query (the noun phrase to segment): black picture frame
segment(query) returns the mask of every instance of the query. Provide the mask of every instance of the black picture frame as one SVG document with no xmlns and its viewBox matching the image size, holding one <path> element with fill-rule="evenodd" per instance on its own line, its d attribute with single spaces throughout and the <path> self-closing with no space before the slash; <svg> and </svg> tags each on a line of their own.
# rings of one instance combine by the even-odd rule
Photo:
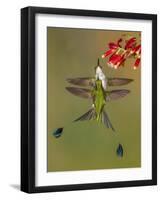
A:
<svg viewBox="0 0 161 200">
<path fill-rule="evenodd" d="M 157 183 L 157 15 L 151 14 L 128 13 L 103 11 L 89 10 L 61 9 L 59 8 L 31 7 L 21 8 L 21 190 L 28 193 L 47 192 L 53 192 L 73 190 L 97 189 L 108 188 L 139 186 L 156 185 Z M 68 185 L 50 186 L 46 186 L 36 187 L 35 184 L 35 117 L 35 52 L 35 15 L 40 13 L 43 14 L 57 14 L 79 16 L 84 16 L 114 18 L 130 19 L 145 20 L 152 20 L 152 179 L 148 180 L 129 181 L 117 182 L 110 182 L 83 184 Z"/>
</svg>

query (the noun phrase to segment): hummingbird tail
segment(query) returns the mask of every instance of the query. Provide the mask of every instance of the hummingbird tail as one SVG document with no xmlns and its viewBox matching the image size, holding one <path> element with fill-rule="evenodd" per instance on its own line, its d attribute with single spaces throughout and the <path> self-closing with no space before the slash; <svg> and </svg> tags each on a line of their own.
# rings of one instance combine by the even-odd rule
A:
<svg viewBox="0 0 161 200">
<path fill-rule="evenodd" d="M 95 111 L 92 107 L 91 109 L 81 116 L 75 120 L 74 121 L 74 122 L 78 121 L 82 121 L 87 120 L 95 119 L 96 115 Z"/>
<path fill-rule="evenodd" d="M 111 122 L 110 121 L 110 120 L 106 112 L 103 110 L 102 115 L 102 122 L 107 128 L 111 128 L 114 132 L 115 130 Z"/>
</svg>

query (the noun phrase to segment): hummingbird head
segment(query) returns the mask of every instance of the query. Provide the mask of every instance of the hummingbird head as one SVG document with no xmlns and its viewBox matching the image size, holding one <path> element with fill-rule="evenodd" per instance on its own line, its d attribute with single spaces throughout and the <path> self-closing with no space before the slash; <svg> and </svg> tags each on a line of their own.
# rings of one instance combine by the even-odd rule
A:
<svg viewBox="0 0 161 200">
<path fill-rule="evenodd" d="M 98 68 L 102 69 L 102 66 L 100 66 L 99 59 L 98 57 L 97 66 L 95 68 L 95 73 L 97 69 Z"/>
<path fill-rule="evenodd" d="M 99 58 L 98 57 L 97 66 L 95 68 L 95 74 L 97 74 L 97 75 L 101 73 L 102 73 L 102 66 L 100 66 Z"/>
<path fill-rule="evenodd" d="M 102 74 L 103 74 L 102 70 L 102 66 L 100 66 L 99 62 L 99 58 L 98 61 L 96 68 L 95 66 L 95 69 L 96 79 L 98 79 L 101 73 Z"/>
</svg>

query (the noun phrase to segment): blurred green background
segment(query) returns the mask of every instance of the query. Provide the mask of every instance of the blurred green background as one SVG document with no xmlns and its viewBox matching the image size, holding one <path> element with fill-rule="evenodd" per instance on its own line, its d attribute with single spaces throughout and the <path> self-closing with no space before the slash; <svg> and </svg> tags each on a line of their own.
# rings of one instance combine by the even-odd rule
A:
<svg viewBox="0 0 161 200">
<path fill-rule="evenodd" d="M 108 42 L 117 41 L 122 35 L 127 34 L 134 36 L 138 39 L 140 32 L 133 32 L 98 30 L 96 30 L 60 28 L 48 27 L 47 30 L 47 40 L 48 76 L 48 130 L 47 139 L 48 143 L 47 148 L 47 166 L 48 172 L 59 171 L 100 169 L 140 167 L 141 163 L 141 115 L 140 76 L 141 72 L 140 68 L 134 71 L 132 67 L 135 61 L 132 57 L 127 62 L 126 60 L 125 66 L 117 70 L 109 68 L 106 63 L 108 59 L 102 59 L 101 56 L 107 48 Z M 72 121 L 86 112 L 91 106 L 91 101 L 74 96 L 66 91 L 65 87 L 71 85 L 66 82 L 66 78 L 86 77 L 90 77 L 94 76 L 94 68 L 97 64 L 98 57 L 100 58 L 100 62 L 107 77 L 122 77 L 134 79 L 134 82 L 124 86 L 116 87 L 112 87 L 109 89 L 116 89 L 121 88 L 130 89 L 131 93 L 127 96 L 119 100 L 108 103 L 105 108 L 116 131 L 116 134 L 110 129 L 105 128 L 104 125 L 98 124 L 94 121 L 79 122 L 73 123 Z M 59 127 L 64 127 L 64 131 L 61 137 L 56 139 L 52 134 L 54 130 Z M 119 158 L 116 154 L 116 150 L 119 143 L 121 143 L 124 150 L 124 154 L 123 158 Z"/>
</svg>

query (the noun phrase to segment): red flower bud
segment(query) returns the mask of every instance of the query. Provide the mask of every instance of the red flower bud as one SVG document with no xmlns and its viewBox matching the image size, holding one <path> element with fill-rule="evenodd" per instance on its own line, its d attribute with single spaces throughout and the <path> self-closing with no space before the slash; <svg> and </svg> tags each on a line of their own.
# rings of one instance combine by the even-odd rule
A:
<svg viewBox="0 0 161 200">
<path fill-rule="evenodd" d="M 110 43 L 109 44 L 109 48 L 112 49 L 117 49 L 119 46 L 116 44 L 112 42 Z"/>
<path fill-rule="evenodd" d="M 109 59 L 109 63 L 113 63 L 111 64 L 115 65 L 121 60 L 122 56 L 118 54 L 113 54 Z"/>
<path fill-rule="evenodd" d="M 133 68 L 136 69 L 137 69 L 140 63 L 140 58 L 137 58 L 136 60 Z"/>
<path fill-rule="evenodd" d="M 102 58 L 104 58 L 111 54 L 115 52 L 115 49 L 111 49 L 107 51 L 102 55 Z"/>
<path fill-rule="evenodd" d="M 136 44 L 136 39 L 137 38 L 133 37 L 131 38 L 126 42 L 125 49 L 133 48 Z"/>
<path fill-rule="evenodd" d="M 139 54 L 140 51 L 141 53 L 141 45 L 140 44 L 138 45 L 134 48 L 133 49 L 134 53 Z"/>
</svg>

